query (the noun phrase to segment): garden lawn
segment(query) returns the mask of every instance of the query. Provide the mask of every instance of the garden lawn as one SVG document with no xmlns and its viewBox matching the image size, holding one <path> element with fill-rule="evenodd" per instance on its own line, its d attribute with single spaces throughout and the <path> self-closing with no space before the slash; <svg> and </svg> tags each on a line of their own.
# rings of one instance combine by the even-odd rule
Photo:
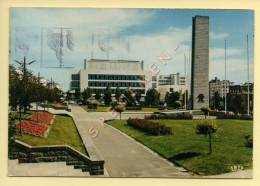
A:
<svg viewBox="0 0 260 186">
<path fill-rule="evenodd" d="M 95 111 L 93 109 L 89 109 L 88 106 L 89 105 L 82 105 L 81 107 L 88 112 L 106 112 L 108 111 L 106 110 L 110 107 L 106 106 L 98 106 L 98 109 Z M 144 107 L 146 108 L 142 108 L 142 110 L 125 110 L 125 112 L 151 112 L 158 111 L 158 108 L 150 108 Z"/>
<path fill-rule="evenodd" d="M 224 173 L 232 171 L 231 166 L 242 166 L 246 169 L 252 168 L 252 148 L 245 147 L 245 143 L 246 141 L 244 137 L 247 133 L 252 135 L 253 129 L 253 122 L 246 120 L 216 120 L 221 126 L 221 130 L 212 135 L 212 141 L 213 153 L 208 155 L 209 149 L 209 138 L 195 133 L 193 126 L 196 124 L 196 120 L 152 120 L 155 122 L 159 122 L 167 126 L 171 127 L 174 133 L 173 135 L 159 136 L 153 136 L 127 125 L 126 120 L 111 120 L 106 122 L 119 129 L 158 153 L 176 164 L 182 166 L 193 173 L 201 175 L 212 175 Z"/>
<path fill-rule="evenodd" d="M 68 116 L 62 115 L 56 115 L 54 122 L 51 126 L 51 128 L 50 133 L 49 133 L 47 138 L 42 138 L 24 134 L 21 136 L 18 134 L 15 135 L 16 138 L 28 144 L 33 146 L 46 145 L 68 145 L 86 155 L 86 153 L 81 141 L 81 140 L 75 126 L 72 118 Z M 21 118 L 26 118 L 32 113 L 36 113 L 29 110 L 28 114 L 24 114 Z M 19 114 L 13 112 L 13 116 L 19 117 Z M 19 120 L 14 121 L 18 123 Z"/>
</svg>

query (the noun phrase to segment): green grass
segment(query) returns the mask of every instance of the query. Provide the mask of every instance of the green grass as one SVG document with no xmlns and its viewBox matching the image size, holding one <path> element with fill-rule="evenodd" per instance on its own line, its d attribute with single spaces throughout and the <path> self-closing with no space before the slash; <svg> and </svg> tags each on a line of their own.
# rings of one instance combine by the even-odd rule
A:
<svg viewBox="0 0 260 186">
<path fill-rule="evenodd" d="M 107 109 L 110 107 L 106 106 L 99 106 L 97 110 L 95 111 L 93 109 L 89 109 L 88 106 L 89 105 L 81 105 L 82 108 L 88 112 L 103 112 L 107 112 Z M 158 108 L 142 108 L 142 110 L 125 110 L 125 112 L 151 112 L 158 111 Z"/>
<path fill-rule="evenodd" d="M 14 137 L 28 144 L 33 146 L 44 145 L 68 145 L 86 155 L 86 153 L 78 133 L 74 124 L 74 122 L 72 118 L 68 116 L 62 115 L 56 115 L 56 116 L 52 125 L 51 124 L 51 129 L 49 134 L 47 138 L 42 138 L 25 134 L 23 134 L 23 136 L 18 135 L 20 134 L 15 134 Z M 31 115 L 29 114 L 35 113 L 32 111 L 28 111 L 27 113 L 22 115 L 22 118 L 26 118 Z M 19 117 L 19 113 L 12 113 L 12 117 L 16 117 L 16 122 L 18 122 L 17 118 Z"/>
<path fill-rule="evenodd" d="M 247 133 L 252 135 L 253 129 L 253 121 L 233 120 L 216 120 L 221 125 L 221 130 L 214 134 L 212 138 L 213 153 L 208 155 L 209 149 L 209 141 L 208 137 L 196 134 L 193 127 L 197 120 L 153 120 L 154 122 L 158 122 L 172 128 L 174 135 L 166 136 L 153 136 L 145 133 L 132 127 L 127 125 L 126 120 L 111 120 L 106 122 L 119 129 L 142 143 L 178 165 L 182 166 L 195 174 L 206 175 L 212 175 L 231 172 L 231 166 L 237 165 L 242 165 L 247 169 L 252 167 L 252 148 L 245 147 L 245 141 L 244 137 Z"/>
</svg>

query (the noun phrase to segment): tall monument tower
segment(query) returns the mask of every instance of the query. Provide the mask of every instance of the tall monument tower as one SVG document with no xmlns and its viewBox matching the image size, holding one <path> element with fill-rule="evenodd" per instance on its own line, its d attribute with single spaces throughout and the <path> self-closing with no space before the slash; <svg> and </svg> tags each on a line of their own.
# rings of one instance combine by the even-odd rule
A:
<svg viewBox="0 0 260 186">
<path fill-rule="evenodd" d="M 192 60 L 191 83 L 191 93 L 192 105 L 192 109 L 199 109 L 203 106 L 209 106 L 209 17 L 207 16 L 194 16 L 192 22 L 193 20 L 192 37 Z"/>
</svg>

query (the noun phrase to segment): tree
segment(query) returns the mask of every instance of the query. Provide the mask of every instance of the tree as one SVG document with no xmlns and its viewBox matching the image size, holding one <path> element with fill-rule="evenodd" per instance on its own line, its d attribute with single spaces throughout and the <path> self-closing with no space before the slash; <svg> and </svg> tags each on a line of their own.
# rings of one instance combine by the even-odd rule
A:
<svg viewBox="0 0 260 186">
<path fill-rule="evenodd" d="M 127 106 L 132 106 L 136 105 L 134 98 L 134 92 L 128 87 L 125 92 L 125 99 L 127 102 Z"/>
<path fill-rule="evenodd" d="M 117 87 L 115 93 L 115 97 L 117 101 L 118 102 L 119 102 L 119 98 L 120 98 L 122 94 L 119 88 L 120 87 Z"/>
<path fill-rule="evenodd" d="M 111 90 L 109 86 L 107 86 L 105 91 L 104 94 L 104 99 L 105 105 L 109 105 L 111 103 L 112 99 L 112 95 Z"/>
<path fill-rule="evenodd" d="M 75 91 L 75 99 L 78 100 L 82 97 L 81 96 L 80 88 L 76 88 Z"/>
<path fill-rule="evenodd" d="M 69 90 L 68 90 L 66 94 L 67 94 L 66 98 L 67 96 L 67 100 L 70 100 L 72 96 L 72 95 Z"/>
<path fill-rule="evenodd" d="M 173 106 L 175 107 L 173 108 L 180 108 L 182 106 L 182 102 L 178 100 L 176 101 L 175 101 Z"/>
<path fill-rule="evenodd" d="M 216 120 L 199 120 L 198 122 L 197 120 L 197 125 L 194 127 L 196 131 L 197 134 L 202 135 L 209 136 L 209 154 L 212 154 L 212 147 L 211 138 L 213 133 L 217 132 L 220 127 L 221 126 L 216 124 Z"/>
<path fill-rule="evenodd" d="M 86 104 L 86 100 L 92 97 L 92 92 L 90 88 L 91 87 L 87 87 L 87 88 L 83 90 L 82 94 L 83 100 L 83 104 Z"/>
<path fill-rule="evenodd" d="M 102 98 L 101 92 L 98 88 L 95 95 L 95 99 L 98 100 L 100 100 L 101 96 Z"/>
<path fill-rule="evenodd" d="M 174 106 L 175 101 L 178 101 L 180 98 L 180 92 L 176 91 L 171 93 L 167 92 L 166 91 L 165 100 L 167 104 L 167 106 Z"/>
<path fill-rule="evenodd" d="M 135 98 L 138 103 L 140 103 L 141 96 L 141 92 L 142 91 L 138 90 L 136 92 Z"/>
<path fill-rule="evenodd" d="M 125 109 L 126 109 L 124 105 L 118 105 L 116 106 L 115 107 L 115 111 L 120 113 L 120 121 L 121 119 L 121 113 L 125 111 Z"/>
<path fill-rule="evenodd" d="M 147 105 L 158 106 L 159 104 L 160 98 L 160 94 L 156 89 L 152 88 L 153 89 L 149 89 L 146 93 L 146 97 L 145 100 Z"/>
<path fill-rule="evenodd" d="M 200 110 L 203 112 L 204 112 L 205 116 L 205 120 L 206 118 L 206 117 L 211 110 L 208 106 L 203 106 L 203 108 L 202 106 Z"/>
<path fill-rule="evenodd" d="M 220 101 L 222 101 L 221 95 L 220 97 L 218 90 L 217 92 L 214 92 L 213 102 L 214 104 L 214 109 L 219 109 L 220 105 Z"/>
<path fill-rule="evenodd" d="M 95 110 L 93 111 L 97 110 L 98 107 L 100 103 L 98 101 L 94 101 L 91 105 L 90 103 L 90 107 L 93 109 Z"/>
</svg>

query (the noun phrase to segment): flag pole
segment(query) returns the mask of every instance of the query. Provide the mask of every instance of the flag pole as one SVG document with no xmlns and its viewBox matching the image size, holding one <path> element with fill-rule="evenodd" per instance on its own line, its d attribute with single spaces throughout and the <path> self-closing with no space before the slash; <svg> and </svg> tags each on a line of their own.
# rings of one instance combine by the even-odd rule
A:
<svg viewBox="0 0 260 186">
<path fill-rule="evenodd" d="M 224 85 L 225 91 L 224 89 L 225 97 L 225 113 L 226 115 L 227 105 L 226 92 L 226 37 L 225 40 L 225 83 L 224 81 L 225 87 Z"/>
<path fill-rule="evenodd" d="M 248 33 L 247 35 L 247 64 L 248 78 L 248 87 L 247 102 L 248 102 L 247 104 L 248 108 L 247 111 L 248 117 L 249 115 L 249 56 L 248 41 Z"/>
</svg>

